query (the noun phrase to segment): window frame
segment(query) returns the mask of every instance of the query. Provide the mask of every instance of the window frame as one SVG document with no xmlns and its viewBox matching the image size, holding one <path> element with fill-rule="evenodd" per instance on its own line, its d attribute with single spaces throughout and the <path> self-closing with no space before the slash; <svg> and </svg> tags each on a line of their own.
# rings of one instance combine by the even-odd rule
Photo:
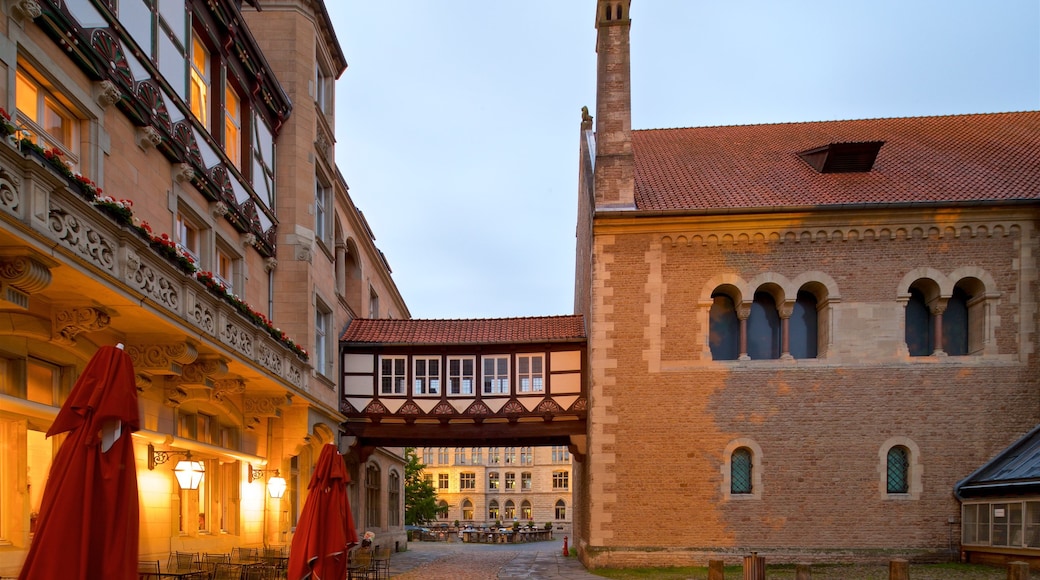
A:
<svg viewBox="0 0 1040 580">
<path fill-rule="evenodd" d="M 34 69 L 19 60 L 15 73 L 15 122 L 19 129 L 19 136 L 26 138 L 46 150 L 56 149 L 62 153 L 63 160 L 75 172 L 79 172 L 82 163 L 81 138 L 81 118 L 56 88 L 41 79 Z M 34 92 L 32 117 L 24 109 L 23 92 L 19 87 L 23 84 L 31 86 Z M 47 127 L 50 123 L 46 118 L 52 114 L 62 120 L 63 136 L 54 135 Z"/>
<path fill-rule="evenodd" d="M 412 356 L 412 377 L 411 382 L 412 386 L 411 395 L 414 397 L 440 397 L 441 393 L 442 379 L 441 356 L 417 356 Z M 431 366 L 435 366 L 436 370 L 432 372 L 430 370 Z M 420 374 L 420 364 L 425 368 Z"/>
<path fill-rule="evenodd" d="M 496 354 L 498 355 L 483 355 L 481 358 L 481 390 L 483 395 L 507 395 L 511 393 L 511 383 L 510 379 L 511 365 L 511 357 L 508 355 Z M 491 372 L 489 373 L 488 363 L 492 363 Z"/>
<path fill-rule="evenodd" d="M 380 395 L 393 396 L 403 396 L 407 395 L 407 381 L 408 357 L 403 355 L 380 355 L 379 360 L 379 383 Z M 386 374 L 385 363 L 391 363 L 392 366 L 390 374 Z M 400 365 L 400 373 L 398 373 L 398 362 Z"/>
<path fill-rule="evenodd" d="M 477 363 L 475 356 L 448 356 L 446 359 L 445 370 L 447 374 L 448 396 L 453 396 L 470 397 L 475 396 Z M 470 368 L 468 373 L 465 371 L 466 363 L 469 363 Z M 452 368 L 456 362 L 458 367 L 457 372 Z"/>
<path fill-rule="evenodd" d="M 545 393 L 545 357 L 544 353 L 526 353 L 516 355 L 517 379 L 517 388 L 519 393 Z M 537 365 L 538 371 L 534 370 Z"/>
<path fill-rule="evenodd" d="M 552 475 L 552 491 L 558 491 L 569 490 L 569 470 L 553 470 Z"/>
</svg>

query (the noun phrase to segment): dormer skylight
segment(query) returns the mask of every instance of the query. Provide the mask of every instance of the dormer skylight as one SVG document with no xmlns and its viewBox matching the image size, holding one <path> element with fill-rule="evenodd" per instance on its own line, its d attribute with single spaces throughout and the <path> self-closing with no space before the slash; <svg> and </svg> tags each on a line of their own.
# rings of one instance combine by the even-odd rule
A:
<svg viewBox="0 0 1040 580">
<path fill-rule="evenodd" d="M 797 153 L 800 158 L 820 173 L 836 173 L 869 172 L 872 168 L 883 141 L 876 141 L 872 142 L 854 142 L 834 143 Z"/>
</svg>

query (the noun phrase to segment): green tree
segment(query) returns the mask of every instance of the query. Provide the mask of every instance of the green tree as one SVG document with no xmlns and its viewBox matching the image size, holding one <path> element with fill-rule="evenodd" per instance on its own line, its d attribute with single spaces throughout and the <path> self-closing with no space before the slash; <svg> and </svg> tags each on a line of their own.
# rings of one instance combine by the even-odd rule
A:
<svg viewBox="0 0 1040 580">
<path fill-rule="evenodd" d="M 410 447 L 405 449 L 405 524 L 410 525 L 421 525 L 435 519 L 438 507 L 436 491 L 431 481 L 426 481 L 422 470 L 427 466 L 420 462 L 415 449 Z"/>
</svg>

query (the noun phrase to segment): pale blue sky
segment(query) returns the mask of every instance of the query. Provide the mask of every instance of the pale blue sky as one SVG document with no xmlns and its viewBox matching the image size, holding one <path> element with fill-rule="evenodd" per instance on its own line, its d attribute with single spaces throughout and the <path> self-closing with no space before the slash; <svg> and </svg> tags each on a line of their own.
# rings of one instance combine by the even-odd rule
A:
<svg viewBox="0 0 1040 580">
<path fill-rule="evenodd" d="M 394 278 L 414 318 L 473 318 L 572 314 L 580 109 L 586 105 L 595 117 L 595 0 L 327 0 L 349 67 L 337 84 L 337 160 L 355 203 L 364 213 L 392 267 Z M 633 129 L 1040 110 L 1040 3 L 1036 0 L 874 0 L 870 2 L 788 0 L 633 0 L 631 14 Z"/>
</svg>

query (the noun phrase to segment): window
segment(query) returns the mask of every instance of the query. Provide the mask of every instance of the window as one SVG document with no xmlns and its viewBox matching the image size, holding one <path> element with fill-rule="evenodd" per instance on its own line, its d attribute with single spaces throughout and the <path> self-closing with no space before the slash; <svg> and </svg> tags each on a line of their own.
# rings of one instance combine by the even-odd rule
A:
<svg viewBox="0 0 1040 580">
<path fill-rule="evenodd" d="M 532 488 L 532 476 L 531 472 L 521 472 L 521 489 L 529 492 Z"/>
<path fill-rule="evenodd" d="M 431 473 L 425 473 L 424 475 L 424 479 L 426 483 L 430 485 L 432 488 L 433 484 L 433 474 Z"/>
<path fill-rule="evenodd" d="M 555 520 L 566 520 L 566 503 L 562 499 L 555 502 Z"/>
<path fill-rule="evenodd" d="M 415 357 L 413 360 L 413 395 L 418 396 L 436 396 L 440 394 L 440 357 Z"/>
<path fill-rule="evenodd" d="M 448 448 L 443 447 L 438 449 L 438 462 L 443 465 L 449 464 L 449 453 Z"/>
<path fill-rule="evenodd" d="M 933 334 L 934 324 L 931 311 L 926 301 L 925 294 L 921 287 L 915 285 L 910 288 L 910 295 L 905 312 L 905 338 L 908 350 L 910 356 L 930 356 L 934 350 L 934 341 Z"/>
<path fill-rule="evenodd" d="M 369 310 L 369 318 L 375 319 L 379 318 L 379 297 L 374 288 L 370 287 Z"/>
<path fill-rule="evenodd" d="M 388 526 L 396 526 L 401 524 L 401 478 L 397 471 L 391 470 L 388 481 Z"/>
<path fill-rule="evenodd" d="M 488 480 L 489 484 L 488 489 L 491 490 L 500 490 L 500 482 L 499 473 L 495 472 L 490 472 L 488 475 Z"/>
<path fill-rule="evenodd" d="M 449 474 L 445 473 L 438 473 L 438 483 L 437 488 L 443 490 L 449 488 Z"/>
<path fill-rule="evenodd" d="M 516 519 L 516 510 L 514 502 L 512 500 L 508 500 L 505 504 L 504 518 L 507 520 Z"/>
<path fill-rule="evenodd" d="M 499 505 L 497 500 L 493 500 L 489 502 L 488 511 L 488 520 L 499 520 Z"/>
<path fill-rule="evenodd" d="M 241 488 L 240 480 L 241 468 L 239 462 L 219 464 L 219 477 L 216 494 L 217 508 L 215 512 L 219 519 L 217 523 L 221 532 L 235 535 L 238 531 L 239 511 L 239 492 Z"/>
<path fill-rule="evenodd" d="M 466 465 L 466 449 L 458 446 L 455 450 L 455 465 Z"/>
<path fill-rule="evenodd" d="M 370 463 L 366 468 L 365 474 L 366 506 L 366 515 L 365 528 L 381 528 L 380 516 L 381 508 L 380 498 L 381 494 L 380 479 L 380 471 L 378 466 Z"/>
<path fill-rule="evenodd" d="M 389 356 L 380 358 L 380 394 L 385 395 L 405 395 L 405 387 L 406 357 L 400 356 Z"/>
<path fill-rule="evenodd" d="M 504 453 L 504 460 L 505 464 L 510 465 L 516 463 L 516 447 L 506 447 Z"/>
<path fill-rule="evenodd" d="M 553 463 L 569 463 L 571 459 L 569 451 L 565 446 L 553 446 L 551 452 L 551 459 Z"/>
<path fill-rule="evenodd" d="M 730 492 L 734 494 L 750 494 L 752 491 L 752 455 L 751 450 L 746 447 L 740 447 L 733 452 L 731 456 L 730 469 L 731 474 L 730 483 Z"/>
<path fill-rule="evenodd" d="M 509 394 L 509 356 L 488 356 L 483 358 L 483 394 Z"/>
<path fill-rule="evenodd" d="M 962 543 L 968 545 L 987 545 L 1018 548 L 1040 548 L 1040 501 L 1000 501 L 995 503 L 962 504 Z"/>
<path fill-rule="evenodd" d="M 446 501 L 440 499 L 438 506 L 437 515 L 438 519 L 444 520 L 448 519 L 449 515 L 449 507 Z"/>
<path fill-rule="evenodd" d="M 274 169 L 275 165 L 275 147 L 271 129 L 258 113 L 252 116 L 253 142 L 251 159 L 252 165 L 251 180 L 254 190 L 270 209 L 275 207 Z"/>
<path fill-rule="evenodd" d="M 796 359 L 816 358 L 818 354 L 818 301 L 814 294 L 804 291 L 798 291 L 791 316 L 788 320 L 789 328 L 789 350 L 792 357 Z"/>
<path fill-rule="evenodd" d="M 520 463 L 523 465 L 533 465 L 533 447 L 522 447 L 520 451 Z"/>
<path fill-rule="evenodd" d="M 517 355 L 517 363 L 518 383 L 520 392 L 541 392 L 544 390 L 543 383 L 543 355 Z"/>
<path fill-rule="evenodd" d="M 16 85 L 15 90 L 17 113 L 15 121 L 20 128 L 20 136 L 28 139 L 45 150 L 56 149 L 61 152 L 64 159 L 75 172 L 79 166 L 78 127 L 75 115 L 66 107 L 49 91 L 26 71 L 20 68 L 16 71 Z"/>
<path fill-rule="evenodd" d="M 901 494 L 908 493 L 909 489 L 909 452 L 907 448 L 903 446 L 894 446 L 888 450 L 887 459 L 887 469 L 886 474 L 887 485 L 886 489 L 888 493 L 894 493 Z"/>
<path fill-rule="evenodd" d="M 465 490 L 467 489 L 472 490 L 476 490 L 476 477 L 475 473 L 468 472 L 464 472 L 459 474 L 459 484 L 460 490 Z"/>
<path fill-rule="evenodd" d="M 424 465 L 431 465 L 435 459 L 432 448 L 423 448 L 422 453 L 422 457 L 423 455 L 422 461 Z"/>
<path fill-rule="evenodd" d="M 328 332 L 331 325 L 332 313 L 330 309 L 324 304 L 320 300 L 316 300 L 315 315 L 315 324 L 314 367 L 317 372 L 323 374 L 328 374 L 333 370 L 328 351 L 331 343 L 328 339 Z"/>
<path fill-rule="evenodd" d="M 193 259 L 195 263 L 199 263 L 199 257 L 201 253 L 201 232 L 199 226 L 188 216 L 182 212 L 178 212 L 175 221 L 175 242 L 179 250 Z"/>
<path fill-rule="evenodd" d="M 516 474 L 512 472 L 506 472 L 505 475 L 505 490 L 516 490 Z"/>
<path fill-rule="evenodd" d="M 61 367 L 52 364 L 35 358 L 28 358 L 25 364 L 26 373 L 25 382 L 25 392 L 21 395 L 27 400 L 46 405 L 55 406 L 61 405 L 68 393 L 68 389 L 64 388 L 65 379 Z M 13 370 L 22 365 L 11 361 L 3 361 L 9 365 L 8 370 Z M 11 381 L 12 384 L 20 384 L 20 381 Z M 4 376 L 10 376 L 6 371 Z"/>
<path fill-rule="evenodd" d="M 483 463 L 482 454 L 482 448 L 475 447 L 471 449 L 471 463 L 474 465 L 479 465 Z"/>
<path fill-rule="evenodd" d="M 234 281 L 235 277 L 234 272 L 236 263 L 236 259 L 226 250 L 219 246 L 216 250 L 216 255 L 214 273 L 215 279 L 224 286 L 227 293 L 236 295 Z"/>
<path fill-rule="evenodd" d="M 524 500 L 521 504 L 521 509 L 520 518 L 526 520 L 532 520 L 532 508 L 531 504 L 528 500 Z"/>
<path fill-rule="evenodd" d="M 564 490 L 569 489 L 569 471 L 554 471 L 552 474 L 552 486 L 554 490 Z"/>
<path fill-rule="evenodd" d="M 747 353 L 752 360 L 777 359 L 781 356 L 781 338 L 779 313 L 776 301 L 771 293 L 760 291 L 754 293 L 754 299 L 747 322 Z"/>
<path fill-rule="evenodd" d="M 447 361 L 448 367 L 449 395 L 474 395 L 474 382 L 475 360 L 473 357 L 448 357 Z"/>
<path fill-rule="evenodd" d="M 731 296 L 721 293 L 717 293 L 712 296 L 713 302 L 709 312 L 709 347 L 713 360 L 737 360 L 740 354 L 740 325 L 734 300 Z"/>
<path fill-rule="evenodd" d="M 315 182 L 314 229 L 315 239 L 328 245 L 328 221 L 330 217 L 328 209 L 331 203 L 330 187 L 323 183 L 320 177 L 316 177 Z"/>
<path fill-rule="evenodd" d="M 489 464 L 500 464 L 500 451 L 498 447 L 490 447 L 488 453 L 488 460 Z"/>
<path fill-rule="evenodd" d="M 211 130 L 209 117 L 212 81 L 211 66 L 211 55 L 199 35 L 193 31 L 192 35 L 190 75 L 189 81 L 190 91 L 189 98 L 191 111 L 198 121 L 209 131 Z"/>
<path fill-rule="evenodd" d="M 315 79 L 314 98 L 318 109 L 327 115 L 331 112 L 331 107 L 333 103 L 333 99 L 334 79 L 330 73 L 326 72 L 322 62 L 317 62 L 315 68 Z"/>
<path fill-rule="evenodd" d="M 225 84 L 224 118 L 224 129 L 223 142 L 225 152 L 230 162 L 237 168 L 241 169 L 242 131 L 241 98 L 230 84 Z"/>
<path fill-rule="evenodd" d="M 473 503 L 467 499 L 462 502 L 462 520 L 473 520 L 474 513 Z"/>
</svg>

